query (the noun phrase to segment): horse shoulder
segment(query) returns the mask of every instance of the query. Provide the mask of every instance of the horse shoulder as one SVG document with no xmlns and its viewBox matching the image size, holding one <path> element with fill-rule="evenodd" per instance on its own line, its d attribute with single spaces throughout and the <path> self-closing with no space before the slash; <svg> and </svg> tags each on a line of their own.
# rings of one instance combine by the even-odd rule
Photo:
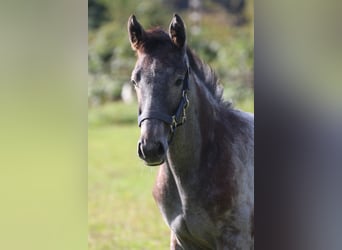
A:
<svg viewBox="0 0 342 250">
<path fill-rule="evenodd" d="M 239 124 L 238 128 L 235 132 L 234 142 L 232 144 L 233 157 L 232 161 L 234 168 L 234 179 L 239 181 L 235 182 L 237 192 L 234 198 L 234 227 L 239 229 L 240 235 L 236 240 L 240 242 L 238 245 L 245 244 L 248 246 L 254 242 L 252 240 L 254 220 L 253 216 L 254 212 L 254 115 L 240 111 L 234 111 Z"/>
<path fill-rule="evenodd" d="M 159 208 L 164 220 L 169 227 L 172 222 L 178 215 L 182 213 L 182 206 L 181 202 L 175 181 L 169 168 L 165 162 L 164 164 L 160 166 L 152 193 L 155 200 Z"/>
</svg>

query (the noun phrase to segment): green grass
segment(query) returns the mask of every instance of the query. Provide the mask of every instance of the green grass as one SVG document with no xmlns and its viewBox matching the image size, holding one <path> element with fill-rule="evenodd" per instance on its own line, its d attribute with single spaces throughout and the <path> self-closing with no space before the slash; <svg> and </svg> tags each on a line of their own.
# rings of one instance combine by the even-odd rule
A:
<svg viewBox="0 0 342 250">
<path fill-rule="evenodd" d="M 93 128 L 89 128 L 88 135 L 88 216 L 89 232 L 88 241 L 89 249 L 167 249 L 169 245 L 169 230 L 163 221 L 159 211 L 152 197 L 151 192 L 155 177 L 157 168 L 153 168 L 145 167 L 136 154 L 136 144 L 139 134 L 139 129 L 135 124 L 126 126 L 118 125 L 108 126 Z"/>
<path fill-rule="evenodd" d="M 88 110 L 88 123 L 89 127 L 105 126 L 110 125 L 119 124 L 123 125 L 128 124 L 132 124 L 137 122 L 137 104 L 135 103 L 130 104 L 126 104 L 122 102 L 115 102 L 113 103 L 108 103 L 102 106 L 93 107 Z"/>
</svg>

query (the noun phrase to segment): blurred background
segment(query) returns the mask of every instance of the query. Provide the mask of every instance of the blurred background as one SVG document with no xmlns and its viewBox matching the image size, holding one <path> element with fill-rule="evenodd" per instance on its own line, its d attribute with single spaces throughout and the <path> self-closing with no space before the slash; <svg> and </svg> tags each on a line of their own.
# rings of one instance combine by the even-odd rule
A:
<svg viewBox="0 0 342 250">
<path fill-rule="evenodd" d="M 133 12 L 145 29 L 158 26 L 167 30 L 173 14 L 177 12 L 181 15 L 187 25 L 187 43 L 203 61 L 209 64 L 217 74 L 224 89 L 224 98 L 233 102 L 236 107 L 254 113 L 254 78 L 253 74 L 254 50 L 254 0 L 151 0 L 147 1 L 125 0 L 88 0 L 88 222 L 89 226 L 88 243 L 89 249 L 169 249 L 169 230 L 164 222 L 152 197 L 151 193 L 158 168 L 146 168 L 136 155 L 136 145 L 140 131 L 136 124 L 137 116 L 137 107 L 134 90 L 130 84 L 130 76 L 136 60 L 134 53 L 131 49 L 127 33 L 127 19 Z"/>
</svg>

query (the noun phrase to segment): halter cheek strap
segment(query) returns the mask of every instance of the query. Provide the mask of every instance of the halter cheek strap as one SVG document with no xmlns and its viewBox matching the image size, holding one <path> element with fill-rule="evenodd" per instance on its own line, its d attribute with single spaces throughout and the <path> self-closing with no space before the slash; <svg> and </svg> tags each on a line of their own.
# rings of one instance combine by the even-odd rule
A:
<svg viewBox="0 0 342 250">
<path fill-rule="evenodd" d="M 184 124 L 186 119 L 186 110 L 189 104 L 188 96 L 187 95 L 189 88 L 189 69 L 188 67 L 183 81 L 182 96 L 178 105 L 176 112 L 172 115 L 165 114 L 157 111 L 150 111 L 144 112 L 138 116 L 138 124 L 140 128 L 141 124 L 144 120 L 151 119 L 157 119 L 162 121 L 170 125 L 171 137 L 170 142 L 171 140 L 174 132 L 176 128 Z"/>
</svg>

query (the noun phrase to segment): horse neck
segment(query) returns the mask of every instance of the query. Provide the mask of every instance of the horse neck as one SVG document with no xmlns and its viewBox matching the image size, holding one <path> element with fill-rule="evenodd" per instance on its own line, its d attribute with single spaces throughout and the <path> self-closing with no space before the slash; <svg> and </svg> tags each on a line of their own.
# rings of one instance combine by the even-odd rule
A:
<svg viewBox="0 0 342 250">
<path fill-rule="evenodd" d="M 187 119 L 183 125 L 177 129 L 174 135 L 172 143 L 170 145 L 167 157 L 168 159 L 168 164 L 174 174 L 181 177 L 192 176 L 195 174 L 200 166 L 201 158 L 202 145 L 208 143 L 208 133 L 214 133 L 214 131 L 209 131 L 205 128 L 210 126 L 210 123 L 215 122 L 216 107 L 211 96 L 205 88 L 204 83 L 201 83 L 198 77 L 192 73 L 189 78 L 189 106 L 186 112 Z"/>
</svg>

